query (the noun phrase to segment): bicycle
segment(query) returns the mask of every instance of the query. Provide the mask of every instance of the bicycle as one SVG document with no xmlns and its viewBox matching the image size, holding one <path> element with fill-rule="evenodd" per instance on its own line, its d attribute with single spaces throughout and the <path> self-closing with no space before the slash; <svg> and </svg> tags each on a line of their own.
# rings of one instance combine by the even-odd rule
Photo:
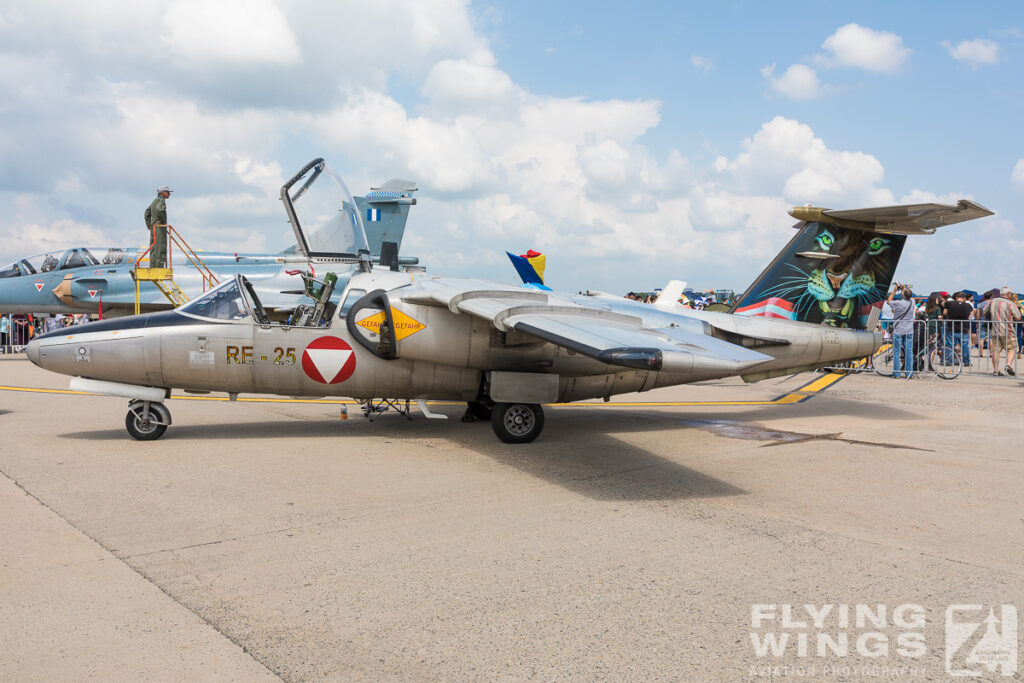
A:
<svg viewBox="0 0 1024 683">
<path fill-rule="evenodd" d="M 953 346 L 947 347 L 941 345 L 933 349 L 929 357 L 930 367 L 938 377 L 948 380 L 954 379 L 961 374 L 963 367 L 962 353 L 959 346 Z"/>
<path fill-rule="evenodd" d="M 873 368 L 876 373 L 882 376 L 889 377 L 893 376 L 894 352 L 894 348 L 891 342 L 887 341 L 879 350 L 872 359 Z M 935 365 L 927 365 L 929 358 L 927 345 L 915 355 L 914 364 L 914 373 L 922 372 L 926 368 L 931 368 Z"/>
<path fill-rule="evenodd" d="M 887 341 L 879 350 L 872 359 L 872 364 L 876 373 L 882 376 L 891 377 L 893 374 L 893 364 L 894 354 L 892 342 Z"/>
</svg>

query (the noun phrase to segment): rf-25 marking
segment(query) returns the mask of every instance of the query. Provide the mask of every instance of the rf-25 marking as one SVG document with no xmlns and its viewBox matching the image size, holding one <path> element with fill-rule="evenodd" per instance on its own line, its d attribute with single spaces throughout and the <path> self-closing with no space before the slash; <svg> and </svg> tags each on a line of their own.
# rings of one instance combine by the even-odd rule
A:
<svg viewBox="0 0 1024 683">
<path fill-rule="evenodd" d="M 253 351 L 254 346 L 243 346 L 241 347 L 229 345 L 225 347 L 225 357 L 227 362 L 239 364 L 251 364 L 254 362 Z M 284 348 L 280 347 L 276 347 L 272 350 L 273 356 L 272 364 L 279 365 L 292 365 L 296 364 L 295 347 Z M 259 361 L 269 361 L 272 357 L 264 354 L 259 357 Z"/>
<path fill-rule="evenodd" d="M 797 234 L 736 305 L 750 315 L 664 308 L 600 294 L 565 294 L 474 279 L 432 276 L 401 266 L 395 246 L 382 248 L 378 264 L 370 257 L 359 209 L 340 180 L 320 158 L 307 165 L 282 188 L 281 197 L 301 253 L 315 263 L 324 280 L 303 274 L 305 302 L 287 315 L 263 304 L 252 282 L 240 275 L 177 310 L 79 326 L 72 335 L 53 333 L 31 341 L 27 356 L 43 368 L 74 376 L 71 388 L 130 398 L 125 428 L 138 440 L 158 439 L 171 422 L 163 400 L 173 387 L 192 392 L 261 393 L 300 397 L 345 396 L 362 400 L 417 401 L 426 416 L 425 399 L 466 401 L 475 415 L 489 417 L 496 436 L 508 443 L 526 443 L 537 437 L 544 425 L 543 403 L 577 401 L 731 376 L 756 381 L 868 356 L 881 347 L 882 335 L 872 331 L 885 293 L 907 234 L 927 234 L 941 226 L 991 214 L 981 206 L 963 199 L 955 205 L 928 204 L 835 212 L 801 209 Z M 841 253 L 809 246 L 826 231 L 843 237 Z M 881 233 L 886 234 L 890 250 L 866 259 Z M 810 300 L 812 284 L 823 292 L 825 307 Z M 873 287 L 842 288 L 850 277 Z M 836 286 L 825 292 L 821 278 Z"/>
</svg>

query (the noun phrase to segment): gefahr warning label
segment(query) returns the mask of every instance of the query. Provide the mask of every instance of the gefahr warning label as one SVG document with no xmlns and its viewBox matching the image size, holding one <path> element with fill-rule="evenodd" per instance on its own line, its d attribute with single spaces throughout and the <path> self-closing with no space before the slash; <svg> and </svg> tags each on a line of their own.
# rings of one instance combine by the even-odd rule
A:
<svg viewBox="0 0 1024 683">
<path fill-rule="evenodd" d="M 391 310 L 392 320 L 395 327 L 395 339 L 399 341 L 425 328 L 424 324 L 412 318 L 392 306 Z M 379 336 L 380 326 L 385 318 L 384 311 L 379 312 L 356 322 L 356 324 Z"/>
</svg>

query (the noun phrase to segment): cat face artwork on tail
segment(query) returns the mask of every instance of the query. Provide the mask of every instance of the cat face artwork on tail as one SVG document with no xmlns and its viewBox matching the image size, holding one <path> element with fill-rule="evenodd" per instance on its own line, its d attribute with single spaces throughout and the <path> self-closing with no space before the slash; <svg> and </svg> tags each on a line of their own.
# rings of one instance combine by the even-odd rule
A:
<svg viewBox="0 0 1024 683">
<path fill-rule="evenodd" d="M 749 315 L 765 315 L 833 326 L 863 328 L 873 307 L 881 306 L 891 282 L 907 235 L 872 232 L 816 221 L 799 225 L 799 232 L 741 299 L 736 312 Z"/>
</svg>

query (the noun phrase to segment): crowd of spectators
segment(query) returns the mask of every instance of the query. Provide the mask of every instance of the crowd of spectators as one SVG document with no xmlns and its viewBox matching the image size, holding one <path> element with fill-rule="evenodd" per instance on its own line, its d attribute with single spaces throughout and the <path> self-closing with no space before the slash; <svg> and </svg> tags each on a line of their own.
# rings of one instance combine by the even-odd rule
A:
<svg viewBox="0 0 1024 683">
<path fill-rule="evenodd" d="M 728 307 L 734 303 L 734 297 L 729 289 L 729 294 L 724 295 L 719 291 L 709 289 L 702 292 L 689 291 L 685 293 L 678 299 L 677 303 L 684 307 L 697 310 L 702 310 L 713 304 L 721 304 Z M 656 303 L 659 298 L 661 290 L 656 290 L 652 292 L 627 292 L 625 298 L 651 304 Z"/>
<path fill-rule="evenodd" d="M 951 293 L 944 291 L 933 292 L 926 297 L 915 297 L 910 287 L 896 283 L 883 306 L 880 327 L 894 343 L 894 377 L 912 377 L 915 365 L 922 368 L 931 351 L 942 345 L 944 362 L 949 362 L 953 354 L 958 353 L 964 366 L 972 366 L 972 352 L 981 358 L 989 351 L 994 375 L 1016 375 L 1015 364 L 1019 350 L 1024 344 L 1024 325 L 1016 324 L 1024 318 L 1024 308 L 1018 295 L 1007 286 L 991 289 L 981 294 L 965 291 Z"/>
</svg>

